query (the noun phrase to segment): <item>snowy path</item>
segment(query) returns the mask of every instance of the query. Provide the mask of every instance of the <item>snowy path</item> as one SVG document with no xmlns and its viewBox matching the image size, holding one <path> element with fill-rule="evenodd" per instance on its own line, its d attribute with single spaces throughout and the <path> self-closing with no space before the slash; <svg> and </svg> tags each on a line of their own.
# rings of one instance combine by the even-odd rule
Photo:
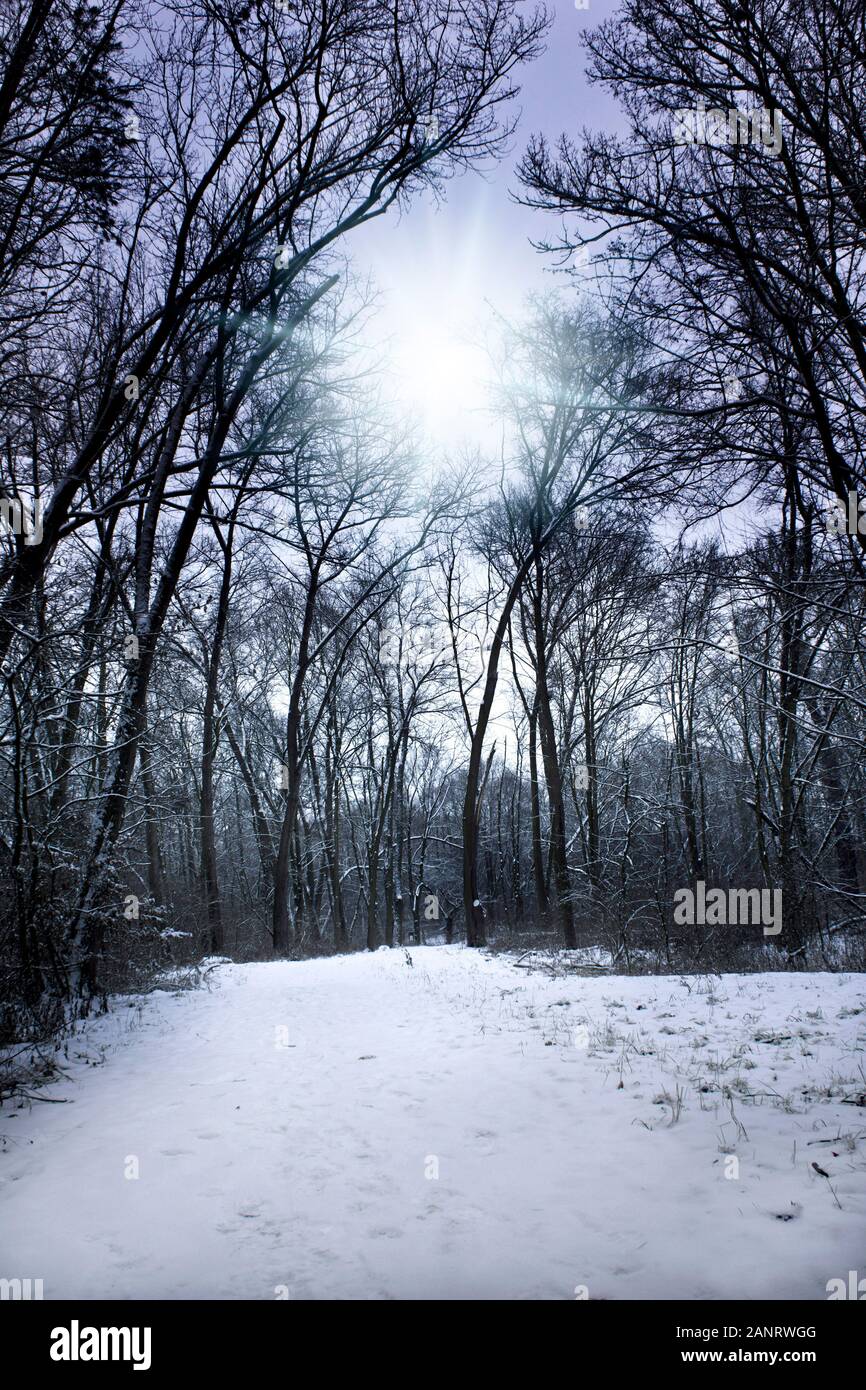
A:
<svg viewBox="0 0 866 1390">
<path fill-rule="evenodd" d="M 826 1298 L 826 1281 L 866 1267 L 866 1108 L 849 1103 L 865 1093 L 866 983 L 863 977 L 763 975 L 683 982 L 674 978 L 550 978 L 456 948 L 428 948 L 370 956 L 220 969 L 211 991 L 158 996 L 92 1024 L 72 1052 L 87 1053 L 69 1067 L 69 1080 L 47 1089 L 70 1103 L 0 1113 L 0 1276 L 44 1278 L 46 1297 L 274 1298 L 279 1285 L 293 1298 L 571 1298 L 582 1284 L 592 1298 Z M 735 1151 L 740 1177 L 727 1177 L 722 1145 Z M 678 1121 L 670 1123 L 679 1085 L 683 1103 Z"/>
</svg>

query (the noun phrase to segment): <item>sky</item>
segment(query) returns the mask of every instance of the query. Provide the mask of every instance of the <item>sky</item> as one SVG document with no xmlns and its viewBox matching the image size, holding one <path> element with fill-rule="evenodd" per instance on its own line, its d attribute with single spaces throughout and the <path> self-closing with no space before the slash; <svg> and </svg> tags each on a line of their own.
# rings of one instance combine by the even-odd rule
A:
<svg viewBox="0 0 866 1390">
<path fill-rule="evenodd" d="M 554 18 L 544 55 L 516 76 L 521 89 L 514 108 L 520 120 L 507 156 L 484 172 L 472 171 L 447 183 L 444 202 L 416 201 L 405 215 L 376 220 L 353 238 L 352 253 L 357 274 L 371 277 L 382 303 L 367 334 L 385 349 L 399 396 L 416 409 L 424 431 L 434 444 L 448 451 L 462 443 L 490 444 L 491 421 L 483 413 L 486 358 L 477 343 L 494 310 L 514 318 L 530 293 L 553 287 L 557 280 L 551 261 L 534 250 L 529 241 L 554 234 L 557 224 L 551 217 L 515 205 L 513 194 L 519 189 L 515 170 L 531 134 L 541 132 L 554 142 L 563 131 L 576 138 L 583 127 L 609 126 L 616 121 L 616 106 L 609 94 L 586 83 L 582 34 L 615 12 L 617 0 L 588 0 L 589 9 L 577 10 L 571 0 L 547 5 Z"/>
<path fill-rule="evenodd" d="M 553 216 L 519 206 L 513 197 L 519 190 L 516 169 L 532 133 L 543 133 L 553 145 L 563 132 L 578 140 L 582 129 L 624 129 L 624 116 L 608 90 L 587 83 L 583 35 L 617 12 L 621 0 L 588 0 L 588 9 L 576 9 L 573 0 L 547 0 L 553 22 L 542 57 L 515 75 L 521 90 L 513 106 L 519 121 L 508 154 L 485 170 L 469 172 L 447 183 L 444 201 L 416 200 L 406 213 L 375 220 L 352 237 L 351 256 L 360 278 L 371 277 L 381 303 L 365 335 L 388 366 L 389 381 L 430 444 L 444 459 L 468 445 L 495 459 L 501 432 L 486 405 L 489 364 L 480 343 L 491 324 L 491 308 L 508 318 L 518 316 L 529 295 L 569 284 L 553 258 L 536 251 L 530 242 L 555 238 L 559 224 Z M 754 503 L 692 528 L 689 539 L 716 534 L 725 548 L 738 549 L 758 522 Z M 661 534 L 671 540 L 679 525 L 674 518 Z"/>
</svg>

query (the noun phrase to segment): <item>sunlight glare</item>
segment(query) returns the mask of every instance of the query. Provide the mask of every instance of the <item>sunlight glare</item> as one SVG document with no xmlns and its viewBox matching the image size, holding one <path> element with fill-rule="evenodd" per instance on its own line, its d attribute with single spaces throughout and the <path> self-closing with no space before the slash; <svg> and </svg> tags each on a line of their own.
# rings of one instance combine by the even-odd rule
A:
<svg viewBox="0 0 866 1390">
<path fill-rule="evenodd" d="M 418 423 L 425 432 L 445 442 L 476 435 L 482 427 L 482 418 L 488 404 L 487 383 L 491 369 L 481 348 L 474 345 L 451 323 L 439 321 L 432 316 L 415 319 L 409 332 L 399 335 L 393 347 L 393 361 L 397 394 L 406 405 L 417 413 Z"/>
</svg>

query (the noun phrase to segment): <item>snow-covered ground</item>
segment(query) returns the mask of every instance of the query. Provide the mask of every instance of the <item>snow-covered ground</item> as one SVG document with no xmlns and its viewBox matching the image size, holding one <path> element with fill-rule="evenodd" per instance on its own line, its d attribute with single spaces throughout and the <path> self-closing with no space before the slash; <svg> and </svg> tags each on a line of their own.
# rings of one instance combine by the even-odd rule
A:
<svg viewBox="0 0 866 1390">
<path fill-rule="evenodd" d="M 343 958 L 219 968 L 209 990 L 155 995 L 91 1023 L 71 1048 L 68 1078 L 43 1092 L 66 1103 L 0 1111 L 0 1277 L 43 1278 L 45 1297 L 190 1298 L 662 1298 L 825 1299 L 827 1280 L 866 1273 L 866 979 L 862 976 L 771 974 L 706 978 L 555 977 L 457 948 L 425 948 Z"/>
</svg>

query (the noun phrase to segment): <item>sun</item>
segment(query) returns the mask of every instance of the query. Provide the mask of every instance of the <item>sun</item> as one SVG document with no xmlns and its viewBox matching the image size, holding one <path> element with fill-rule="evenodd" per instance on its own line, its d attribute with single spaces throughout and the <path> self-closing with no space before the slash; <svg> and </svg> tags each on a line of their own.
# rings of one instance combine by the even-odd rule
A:
<svg viewBox="0 0 866 1390">
<path fill-rule="evenodd" d="M 488 446 L 491 427 L 489 382 L 494 374 L 484 344 L 489 341 L 492 298 L 490 274 L 489 191 L 484 184 L 480 190 L 455 190 L 454 217 L 444 219 L 437 205 L 422 207 L 395 225 L 368 260 L 378 294 L 375 317 L 370 317 L 370 343 L 379 366 L 386 369 L 389 395 L 406 415 L 406 423 L 420 428 L 432 444 Z"/>
<path fill-rule="evenodd" d="M 402 403 L 417 415 L 417 422 L 427 434 L 449 440 L 477 434 L 488 406 L 488 385 L 490 367 L 483 350 L 471 342 L 466 333 L 451 323 L 438 321 L 432 315 L 423 321 L 417 319 L 403 332 L 398 332 L 392 346 L 391 359 L 397 396 Z"/>
</svg>

